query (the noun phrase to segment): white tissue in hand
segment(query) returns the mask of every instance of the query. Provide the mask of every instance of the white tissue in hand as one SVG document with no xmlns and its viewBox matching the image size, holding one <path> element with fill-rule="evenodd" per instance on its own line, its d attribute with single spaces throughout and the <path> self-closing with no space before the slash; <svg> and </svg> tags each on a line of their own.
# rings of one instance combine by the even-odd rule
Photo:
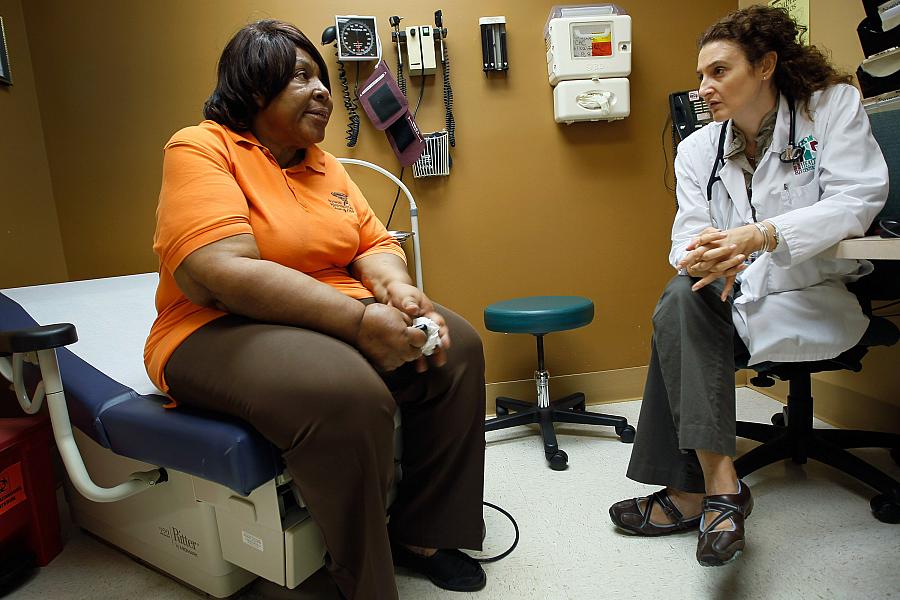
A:
<svg viewBox="0 0 900 600">
<path fill-rule="evenodd" d="M 426 330 L 427 340 L 425 344 L 422 348 L 423 355 L 430 356 L 436 348 L 440 346 L 439 327 L 434 321 L 427 317 L 419 317 L 414 320 L 413 325 L 415 327 L 422 325 L 426 326 Z"/>
</svg>

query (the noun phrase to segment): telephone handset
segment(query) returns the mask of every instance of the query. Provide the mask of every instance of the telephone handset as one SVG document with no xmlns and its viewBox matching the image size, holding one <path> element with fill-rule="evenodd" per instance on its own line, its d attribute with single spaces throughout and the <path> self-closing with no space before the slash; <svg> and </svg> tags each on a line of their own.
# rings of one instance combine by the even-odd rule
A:
<svg viewBox="0 0 900 600">
<path fill-rule="evenodd" d="M 709 107 L 696 89 L 690 91 L 678 92 L 670 94 L 669 99 L 672 120 L 673 142 L 676 145 L 694 132 L 712 121 L 712 115 Z"/>
</svg>

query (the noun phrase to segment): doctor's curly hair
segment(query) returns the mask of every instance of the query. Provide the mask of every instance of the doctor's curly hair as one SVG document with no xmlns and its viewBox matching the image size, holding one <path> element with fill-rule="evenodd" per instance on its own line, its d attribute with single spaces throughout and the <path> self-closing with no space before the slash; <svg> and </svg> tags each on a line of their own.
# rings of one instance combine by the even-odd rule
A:
<svg viewBox="0 0 900 600">
<path fill-rule="evenodd" d="M 754 5 L 729 14 L 708 28 L 701 36 L 698 42 L 700 48 L 711 42 L 723 40 L 733 42 L 741 47 L 751 65 L 757 65 L 768 52 L 773 51 L 777 54 L 777 62 L 773 77 L 774 83 L 778 90 L 798 103 L 806 105 L 812 93 L 838 83 L 852 83 L 851 75 L 837 71 L 827 58 L 816 46 L 805 46 L 798 42 L 799 36 L 807 34 L 807 28 L 799 25 L 793 20 L 785 9 L 759 5 Z"/>
</svg>

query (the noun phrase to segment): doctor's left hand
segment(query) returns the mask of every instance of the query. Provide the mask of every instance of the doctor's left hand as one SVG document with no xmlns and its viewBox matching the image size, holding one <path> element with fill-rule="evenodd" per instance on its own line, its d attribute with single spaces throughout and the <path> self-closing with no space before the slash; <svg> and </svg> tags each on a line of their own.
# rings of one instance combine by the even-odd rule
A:
<svg viewBox="0 0 900 600">
<path fill-rule="evenodd" d="M 732 290 L 736 275 L 747 267 L 744 262 L 748 254 L 760 246 L 754 234 L 759 232 L 753 224 L 723 231 L 711 227 L 703 230 L 699 236 L 690 242 L 686 248 L 688 252 L 678 264 L 678 268 L 682 268 L 692 277 L 700 279 L 691 287 L 696 292 L 718 278 L 726 278 L 726 283 L 719 298 L 724 302 Z"/>
<path fill-rule="evenodd" d="M 386 287 L 387 294 L 386 303 L 402 311 L 413 318 L 422 316 L 430 318 L 438 325 L 439 329 L 440 344 L 431 356 L 427 357 L 423 356 L 419 357 L 416 362 L 416 370 L 421 373 L 427 370 L 429 363 L 435 367 L 439 367 L 446 363 L 446 350 L 450 345 L 449 329 L 443 316 L 435 310 L 433 302 L 420 290 L 411 284 L 400 282 L 393 282 Z"/>
</svg>

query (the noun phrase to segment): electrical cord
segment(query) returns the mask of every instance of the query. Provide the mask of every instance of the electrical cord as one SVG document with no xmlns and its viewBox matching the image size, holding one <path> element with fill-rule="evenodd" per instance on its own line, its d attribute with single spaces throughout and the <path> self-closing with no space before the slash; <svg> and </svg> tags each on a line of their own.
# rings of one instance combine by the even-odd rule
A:
<svg viewBox="0 0 900 600">
<path fill-rule="evenodd" d="M 357 143 L 360 129 L 360 118 L 357 111 L 357 107 L 350 94 L 349 83 L 343 61 L 337 60 L 339 78 L 342 88 L 342 95 L 345 108 L 348 113 L 348 124 L 346 132 L 347 147 L 355 147 Z M 337 46 L 335 46 L 335 55 L 338 56 Z"/>
<path fill-rule="evenodd" d="M 661 141 L 664 159 L 664 167 L 663 180 L 664 186 L 670 194 L 675 195 L 676 193 L 676 189 L 668 184 L 669 170 L 669 160 L 666 148 L 667 147 L 666 140 L 666 133 L 670 130 L 671 116 L 668 116 L 665 122 L 661 135 Z M 674 149 L 673 151 L 673 157 L 674 155 Z"/>
<path fill-rule="evenodd" d="M 402 94 L 405 98 L 408 95 L 407 90 L 407 84 L 405 76 L 403 73 L 402 62 L 398 61 L 397 66 L 397 82 Z M 398 43 L 399 46 L 399 40 Z"/>
<path fill-rule="evenodd" d="M 884 219 L 880 219 L 878 224 L 881 229 L 881 237 L 886 238 L 892 237 L 895 238 L 900 238 L 900 220 L 893 218 L 886 218 Z"/>
<path fill-rule="evenodd" d="M 516 547 L 519 541 L 520 537 L 519 529 L 517 523 L 510 513 L 498 506 L 483 500 L 484 505 L 494 509 L 507 517 L 514 527 L 515 533 L 515 538 L 510 547 L 498 555 L 492 557 L 478 558 L 474 559 L 481 563 L 490 563 L 498 561 L 509 555 Z"/>
<path fill-rule="evenodd" d="M 449 145 L 455 148 L 455 118 L 453 114 L 453 93 L 450 81 L 450 66 L 449 51 L 445 42 L 442 43 L 443 53 L 443 91 L 445 110 L 445 125 L 448 132 Z"/>
<path fill-rule="evenodd" d="M 413 119 L 415 119 L 424 95 L 425 80 L 424 76 L 421 76 L 420 81 L 420 89 L 418 99 L 413 114 Z M 395 196 L 389 216 L 385 226 L 387 230 L 390 229 L 390 224 L 398 202 L 399 196 L 402 190 L 399 185 Z M 402 182 L 403 175 L 405 171 L 405 167 L 402 167 L 398 177 Z"/>
</svg>

